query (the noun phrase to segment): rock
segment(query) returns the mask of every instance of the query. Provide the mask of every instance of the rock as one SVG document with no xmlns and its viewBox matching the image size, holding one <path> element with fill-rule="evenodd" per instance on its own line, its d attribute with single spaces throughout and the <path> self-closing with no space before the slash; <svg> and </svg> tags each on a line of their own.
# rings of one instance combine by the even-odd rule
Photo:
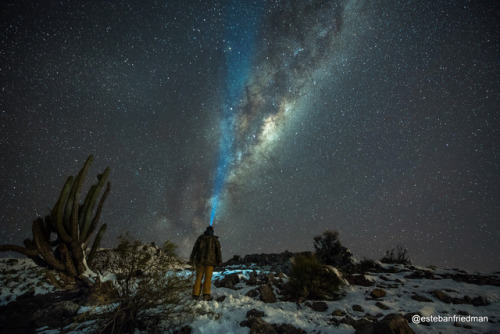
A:
<svg viewBox="0 0 500 334">
<path fill-rule="evenodd" d="M 492 275 L 486 276 L 476 275 L 472 275 L 460 270 L 456 270 L 460 273 L 446 273 L 442 275 L 441 274 L 442 278 L 447 278 L 452 279 L 458 282 L 463 282 L 471 284 L 484 285 L 500 286 L 500 280 L 498 276 Z"/>
<path fill-rule="evenodd" d="M 217 298 L 216 299 L 217 302 L 223 302 L 225 300 L 226 296 L 224 295 L 222 296 L 221 296 Z"/>
<path fill-rule="evenodd" d="M 445 303 L 449 304 L 450 302 L 450 297 L 445 293 L 439 290 L 435 290 L 433 293 L 434 296 L 439 300 Z"/>
<path fill-rule="evenodd" d="M 261 300 L 266 303 L 272 303 L 276 302 L 276 297 L 270 285 L 267 284 L 262 286 L 259 289 L 261 297 Z"/>
<path fill-rule="evenodd" d="M 240 282 L 240 279 L 238 273 L 234 273 L 230 274 L 221 279 L 214 282 L 214 285 L 219 288 L 219 287 L 223 287 L 231 289 L 234 289 L 234 286 Z"/>
<path fill-rule="evenodd" d="M 0 307 L 0 333 L 36 333 L 36 329 L 42 326 L 48 326 L 52 328 L 62 328 L 74 322 L 73 318 L 84 299 L 89 290 L 83 289 L 68 291 L 61 291 L 40 295 L 34 295 L 34 290 L 27 292 L 8 304 Z"/>
<path fill-rule="evenodd" d="M 375 334 L 374 331 L 374 323 L 366 319 L 363 318 L 357 321 L 356 321 L 353 327 L 356 329 L 355 334 Z"/>
<path fill-rule="evenodd" d="M 432 272 L 431 271 L 423 270 L 417 270 L 412 273 L 413 274 L 407 275 L 403 278 L 412 279 L 430 279 L 435 280 L 436 278 Z"/>
<path fill-rule="evenodd" d="M 192 328 L 190 326 L 186 325 L 182 327 L 174 332 L 174 334 L 191 334 L 192 332 Z"/>
<path fill-rule="evenodd" d="M 254 289 L 249 291 L 244 295 L 251 298 L 254 298 L 258 296 L 258 294 L 259 294 L 257 289 Z"/>
<path fill-rule="evenodd" d="M 416 295 L 411 296 L 412 299 L 420 302 L 433 302 L 432 300 L 426 297 L 418 295 L 419 294 L 414 294 Z"/>
<path fill-rule="evenodd" d="M 350 285 L 369 286 L 373 286 L 374 284 L 375 283 L 369 280 L 363 275 L 354 275 L 348 274 L 343 277 L 347 280 Z"/>
<path fill-rule="evenodd" d="M 415 332 L 410 328 L 408 323 L 406 319 L 402 316 L 398 314 L 389 314 L 381 320 L 377 322 L 371 322 L 365 319 L 361 319 L 356 322 L 354 327 L 356 328 L 355 334 L 414 334 Z"/>
<path fill-rule="evenodd" d="M 253 286 L 257 284 L 257 273 L 254 269 L 249 275 L 249 278 L 247 282 L 248 285 Z"/>
<path fill-rule="evenodd" d="M 378 288 L 372 291 L 370 295 L 374 298 L 382 298 L 386 296 L 386 291 L 382 289 L 378 289 Z"/>
<path fill-rule="evenodd" d="M 384 333 L 391 334 L 395 333 L 402 334 L 416 334 L 410 327 L 406 319 L 401 315 L 392 313 L 386 316 L 381 320 L 379 322 L 375 323 L 374 327 L 375 333 L 386 334 Z"/>
<path fill-rule="evenodd" d="M 318 302 L 313 302 L 312 304 L 308 302 L 305 305 L 309 307 L 315 311 L 318 312 L 323 312 L 327 310 L 328 309 L 328 305 L 324 302 L 320 301 Z"/>
<path fill-rule="evenodd" d="M 365 314 L 364 318 L 372 322 L 376 322 L 378 319 L 377 317 L 369 314 Z"/>
<path fill-rule="evenodd" d="M 376 306 L 381 309 L 383 310 L 387 310 L 391 308 L 390 307 L 380 302 L 376 302 L 375 306 Z"/>
<path fill-rule="evenodd" d="M 353 318 L 347 315 L 348 316 L 346 316 L 340 320 L 340 323 L 346 324 L 352 326 L 353 328 L 356 322 Z"/>
<path fill-rule="evenodd" d="M 337 309 L 332 312 L 332 316 L 338 316 L 338 317 L 346 315 L 344 314 L 346 313 L 341 310 Z"/>
<path fill-rule="evenodd" d="M 354 305 L 353 304 L 352 308 L 354 311 L 359 312 L 364 312 L 364 310 L 362 306 L 360 305 L 356 305 L 358 304 Z"/>
<path fill-rule="evenodd" d="M 273 273 L 271 271 L 265 278 L 266 281 L 270 283 L 273 283 L 275 281 L 275 277 Z"/>
<path fill-rule="evenodd" d="M 77 312 L 80 307 L 79 305 L 73 302 L 68 300 L 55 303 L 46 308 L 40 309 L 34 312 L 32 316 L 32 321 L 36 327 L 42 327 L 46 326 L 52 328 L 58 328 L 62 322 L 64 323 L 68 321 L 70 322 L 72 321 L 73 317 Z M 67 321 L 64 321 L 65 318 Z"/>
<path fill-rule="evenodd" d="M 471 300 L 471 304 L 474 306 L 486 306 L 490 304 L 487 298 L 482 296 L 477 296 L 479 297 L 476 297 Z"/>
<path fill-rule="evenodd" d="M 260 318 L 252 318 L 254 319 L 248 321 L 250 321 L 250 334 L 278 334 L 277 332 L 272 325 L 266 322 Z"/>
<path fill-rule="evenodd" d="M 262 311 L 256 309 L 252 309 L 247 312 L 246 317 L 247 319 L 252 318 L 260 318 L 265 316 L 265 313 Z"/>
<path fill-rule="evenodd" d="M 303 330 L 295 327 L 293 325 L 287 324 L 282 324 L 280 325 L 275 325 L 274 327 L 277 333 L 280 334 L 306 334 L 306 331 Z"/>
</svg>

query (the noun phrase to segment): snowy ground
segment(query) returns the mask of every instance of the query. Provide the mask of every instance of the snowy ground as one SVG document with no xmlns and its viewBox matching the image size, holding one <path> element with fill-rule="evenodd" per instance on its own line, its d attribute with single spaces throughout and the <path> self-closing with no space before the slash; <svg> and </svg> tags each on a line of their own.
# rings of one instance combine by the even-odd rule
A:
<svg viewBox="0 0 500 334">
<path fill-rule="evenodd" d="M 475 316 L 487 316 L 489 320 L 496 323 L 461 323 L 473 328 L 455 327 L 453 322 L 435 322 L 427 326 L 410 323 L 410 327 L 417 333 L 500 333 L 500 287 L 487 285 L 482 286 L 457 282 L 451 279 L 430 280 L 426 279 L 408 279 L 404 278 L 410 272 L 403 272 L 395 274 L 386 273 L 380 274 L 373 274 L 367 277 L 377 284 L 371 287 L 349 286 L 345 288 L 347 294 L 345 298 L 339 301 L 326 302 L 329 310 L 322 312 L 317 312 L 308 307 L 304 303 L 280 302 L 269 304 L 244 296 L 248 291 L 256 287 L 249 287 L 244 283 L 238 284 L 239 290 L 220 288 L 214 290 L 216 298 L 223 295 L 228 297 L 222 302 L 203 302 L 200 307 L 216 312 L 221 312 L 222 316 L 218 323 L 206 318 L 197 319 L 192 325 L 195 333 L 248 333 L 250 329 L 240 327 L 239 323 L 244 320 L 247 312 L 252 309 L 257 309 L 265 313 L 264 321 L 273 324 L 287 323 L 311 333 L 354 333 L 353 327 L 343 324 L 335 327 L 332 323 L 332 312 L 339 309 L 354 319 L 362 318 L 366 314 L 377 316 L 393 313 L 405 314 L 410 313 L 419 313 L 423 316 L 450 316 L 464 314 Z M 461 298 L 467 295 L 471 297 L 486 296 L 491 305 L 479 307 L 462 304 L 445 304 L 431 295 L 434 290 L 443 290 L 451 297 Z M 370 292 L 376 287 L 380 287 L 388 293 L 385 297 L 375 300 L 370 297 Z M 429 303 L 415 301 L 410 297 L 415 294 L 422 295 L 434 301 Z M 375 305 L 377 301 L 389 306 L 389 310 L 383 310 Z M 362 305 L 364 312 L 353 311 L 352 305 Z M 436 270 L 435 275 L 455 272 L 454 271 Z M 230 274 L 235 271 L 227 270 L 217 276 Z M 241 277 L 249 276 L 242 272 Z M 343 316 L 335 318 L 340 320 Z M 394 287 L 389 288 L 389 284 Z"/>
<path fill-rule="evenodd" d="M 346 324 L 334 325 L 335 319 L 340 320 L 346 316 L 357 320 L 369 315 L 379 318 L 390 313 L 406 314 L 415 313 L 428 317 L 435 316 L 439 321 L 439 317 L 468 316 L 488 317 L 488 322 L 458 322 L 459 328 L 453 321 L 430 322 L 428 326 L 410 323 L 410 327 L 417 333 L 500 333 L 500 286 L 480 285 L 439 278 L 448 274 L 456 274 L 457 270 L 418 268 L 432 272 L 437 279 L 413 279 L 404 277 L 412 273 L 408 268 L 405 272 L 391 273 L 373 273 L 366 276 L 369 280 L 374 281 L 375 285 L 369 287 L 350 285 L 345 287 L 346 297 L 339 301 L 326 302 L 329 308 L 323 312 L 318 312 L 301 303 L 279 301 L 275 303 L 265 303 L 257 298 L 251 298 L 244 295 L 249 291 L 256 288 L 244 282 L 253 270 L 264 273 L 270 269 L 264 268 L 227 268 L 222 272 L 214 272 L 213 282 L 230 274 L 237 273 L 242 280 L 234 289 L 211 287 L 215 300 L 207 302 L 201 300 L 196 306 L 221 316 L 216 320 L 207 316 L 199 316 L 190 325 L 194 333 L 249 333 L 249 328 L 240 326 L 249 310 L 256 309 L 265 313 L 263 320 L 271 324 L 289 324 L 304 330 L 308 333 L 355 333 L 354 328 Z M 54 291 L 53 287 L 42 278 L 40 269 L 27 259 L 0 259 L 0 282 L 1 286 L 0 305 L 6 305 L 20 295 L 32 289 L 39 295 Z M 466 296 L 472 297 L 485 297 L 490 304 L 486 306 L 475 306 L 468 304 L 447 304 L 437 299 L 433 294 L 437 290 L 445 292 L 449 297 L 462 299 Z M 388 294 L 384 297 L 375 300 L 369 296 L 374 288 L 381 288 Z M 430 302 L 417 301 L 411 298 L 414 294 L 428 298 Z M 338 317 L 331 315 L 334 310 L 341 310 L 345 315 Z M 58 333 L 59 331 L 40 329 L 39 333 Z M 384 310 L 375 305 L 378 301 L 390 309 Z M 353 310 L 353 305 L 361 305 L 363 312 Z M 224 300 L 219 302 L 215 299 L 225 296 Z"/>
</svg>

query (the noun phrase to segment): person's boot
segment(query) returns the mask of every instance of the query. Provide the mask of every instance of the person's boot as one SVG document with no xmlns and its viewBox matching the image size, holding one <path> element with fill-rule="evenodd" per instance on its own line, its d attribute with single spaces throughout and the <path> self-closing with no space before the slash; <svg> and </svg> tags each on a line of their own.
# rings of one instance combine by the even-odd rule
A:
<svg viewBox="0 0 500 334">
<path fill-rule="evenodd" d="M 195 295 L 192 295 L 192 299 L 196 301 L 199 300 L 199 296 Z"/>
<path fill-rule="evenodd" d="M 207 294 L 206 294 L 204 295 L 203 296 L 203 300 L 205 301 L 209 301 L 213 300 L 213 297 L 211 295 Z"/>
</svg>

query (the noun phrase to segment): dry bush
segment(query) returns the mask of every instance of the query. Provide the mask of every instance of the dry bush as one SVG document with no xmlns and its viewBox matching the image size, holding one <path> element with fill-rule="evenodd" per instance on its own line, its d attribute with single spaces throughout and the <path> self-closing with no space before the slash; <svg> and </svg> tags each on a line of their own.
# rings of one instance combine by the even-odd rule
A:
<svg viewBox="0 0 500 334">
<path fill-rule="evenodd" d="M 96 290 L 94 294 L 94 300 L 96 304 L 92 311 L 84 316 L 84 320 L 88 320 L 89 316 L 97 320 L 93 324 L 93 331 L 100 333 L 133 333 L 137 329 L 153 333 L 163 330 L 173 328 L 190 320 L 196 312 L 191 296 L 191 290 L 193 281 L 192 276 L 174 269 L 178 262 L 175 252 L 176 246 L 168 240 L 162 247 L 150 247 L 137 240 L 133 240 L 127 233 L 125 236 L 120 237 L 119 244 L 109 255 L 100 266 L 107 269 L 109 275 L 114 276 L 114 288 L 110 288 L 103 285 L 100 291 Z"/>
<path fill-rule="evenodd" d="M 408 255 L 408 250 L 402 245 L 397 245 L 396 249 L 387 250 L 385 253 L 384 257 L 380 259 L 380 262 L 388 264 L 394 264 L 411 265 L 411 261 Z"/>
</svg>

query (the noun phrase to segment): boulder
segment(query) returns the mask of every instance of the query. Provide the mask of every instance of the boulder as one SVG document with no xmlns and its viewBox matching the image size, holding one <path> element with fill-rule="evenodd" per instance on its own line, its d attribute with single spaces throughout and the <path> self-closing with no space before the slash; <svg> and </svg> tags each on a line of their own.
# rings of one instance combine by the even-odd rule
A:
<svg viewBox="0 0 500 334">
<path fill-rule="evenodd" d="M 250 334 L 278 334 L 277 332 L 272 325 L 266 322 L 260 318 L 254 318 L 250 320 L 249 319 L 250 325 Z"/>
<path fill-rule="evenodd" d="M 386 291 L 382 289 L 377 288 L 373 290 L 372 290 L 371 294 L 370 292 L 371 297 L 376 298 L 374 299 L 381 298 L 382 298 L 386 296 Z"/>
<path fill-rule="evenodd" d="M 417 270 L 410 274 L 405 276 L 405 278 L 410 279 L 430 279 L 435 280 L 436 278 L 432 272 L 427 270 Z"/>
<path fill-rule="evenodd" d="M 338 316 L 336 317 L 344 316 L 345 314 L 345 312 L 341 311 L 343 310 L 337 309 L 332 312 L 332 316 Z"/>
<path fill-rule="evenodd" d="M 376 302 L 375 306 L 376 306 L 381 309 L 383 310 L 387 310 L 391 308 L 390 307 L 380 302 Z"/>
<path fill-rule="evenodd" d="M 434 296 L 439 300 L 445 303 L 450 304 L 451 299 L 447 294 L 442 291 L 438 290 L 435 290 L 433 293 Z"/>
<path fill-rule="evenodd" d="M 348 281 L 348 283 L 351 285 L 356 285 L 369 287 L 367 286 L 373 286 L 374 284 L 375 283 L 369 280 L 363 275 L 354 275 L 348 274 L 343 277 Z"/>
<path fill-rule="evenodd" d="M 260 318 L 265 316 L 265 313 L 262 311 L 256 309 L 252 309 L 247 312 L 246 317 L 247 319 L 252 318 Z"/>
<path fill-rule="evenodd" d="M 77 312 L 80 306 L 72 301 L 68 300 L 55 303 L 46 308 L 40 309 L 34 312 L 32 316 L 32 321 L 36 327 L 42 327 L 59 328 L 62 323 L 72 322 L 73 317 Z"/>
<path fill-rule="evenodd" d="M 401 315 L 392 313 L 386 316 L 381 320 L 375 324 L 375 332 L 382 334 L 391 334 L 395 333 L 404 334 L 416 334 L 410 327 L 406 319 Z"/>
<path fill-rule="evenodd" d="M 406 319 L 402 316 L 398 314 L 389 314 L 381 320 L 377 322 L 371 322 L 365 319 L 363 319 L 356 321 L 353 327 L 356 329 L 355 334 L 416 334 L 410 327 Z"/>
<path fill-rule="evenodd" d="M 412 299 L 420 302 L 433 302 L 432 300 L 426 297 L 418 295 L 419 294 L 414 294 L 416 295 L 411 296 Z"/>
<path fill-rule="evenodd" d="M 366 319 L 362 318 L 362 319 L 356 321 L 353 327 L 355 328 L 355 334 L 375 334 L 374 329 L 374 323 Z"/>
<path fill-rule="evenodd" d="M 295 327 L 293 325 L 287 324 L 282 324 L 280 325 L 275 325 L 274 327 L 277 333 L 280 334 L 306 334 L 306 331 L 303 330 Z"/>
<path fill-rule="evenodd" d="M 264 285 L 262 285 L 259 289 L 261 297 L 261 300 L 266 303 L 272 303 L 276 302 L 276 297 L 270 285 L 268 284 Z"/>
<path fill-rule="evenodd" d="M 490 304 L 487 298 L 482 296 L 477 296 L 479 297 L 476 297 L 471 300 L 471 304 L 474 306 L 486 306 Z"/>
<path fill-rule="evenodd" d="M 305 305 L 309 307 L 313 310 L 317 312 L 323 312 L 327 310 L 328 309 L 328 305 L 324 302 L 320 301 L 311 303 L 307 302 Z"/>
<path fill-rule="evenodd" d="M 257 289 L 254 289 L 249 291 L 244 295 L 251 298 L 254 298 L 258 296 L 259 294 Z"/>
<path fill-rule="evenodd" d="M 221 279 L 214 282 L 214 285 L 219 288 L 222 287 L 232 289 L 234 289 L 235 285 L 240 282 L 240 279 L 238 273 L 233 273 L 228 275 Z"/>
<path fill-rule="evenodd" d="M 179 329 L 175 331 L 174 330 L 174 334 L 191 334 L 192 332 L 192 328 L 190 326 L 186 325 L 184 326 Z"/>
<path fill-rule="evenodd" d="M 357 312 L 364 312 L 364 310 L 362 306 L 360 305 L 355 304 L 355 305 L 352 306 L 352 309 Z"/>
<path fill-rule="evenodd" d="M 355 320 L 351 317 L 347 315 L 345 317 L 340 320 L 340 323 L 346 324 L 352 326 L 353 328 L 356 323 L 356 320 Z"/>
</svg>

